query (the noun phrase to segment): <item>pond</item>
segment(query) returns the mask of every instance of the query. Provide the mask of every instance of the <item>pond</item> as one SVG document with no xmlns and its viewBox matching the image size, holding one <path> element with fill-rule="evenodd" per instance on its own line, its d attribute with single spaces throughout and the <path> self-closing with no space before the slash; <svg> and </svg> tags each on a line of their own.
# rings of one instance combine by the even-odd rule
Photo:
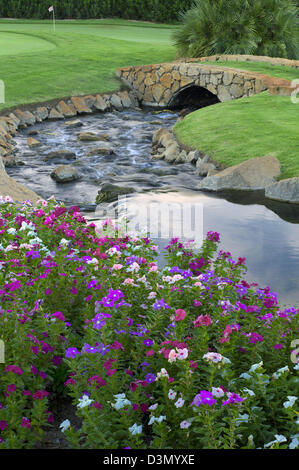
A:
<svg viewBox="0 0 299 470">
<path fill-rule="evenodd" d="M 175 112 L 146 110 L 126 111 L 80 116 L 81 127 L 67 127 L 64 121 L 46 122 L 31 127 L 22 131 L 14 138 L 17 147 L 17 156 L 25 165 L 7 168 L 8 174 L 45 198 L 55 195 L 56 199 L 70 205 L 79 205 L 84 213 L 88 210 L 87 217 L 91 220 L 98 218 L 95 201 L 101 183 L 110 183 L 133 188 L 137 191 L 127 197 L 130 204 L 140 207 L 155 203 L 164 204 L 176 203 L 183 207 L 196 205 L 202 208 L 201 229 L 204 234 L 211 229 L 221 233 L 221 249 L 231 252 L 234 259 L 245 256 L 248 269 L 246 280 L 258 282 L 262 287 L 269 286 L 278 294 L 281 305 L 299 305 L 299 206 L 267 201 L 259 194 L 234 193 L 217 195 L 213 193 L 205 193 L 195 190 L 200 178 L 194 174 L 195 167 L 190 164 L 170 164 L 162 160 L 151 160 L 151 142 L 153 132 L 161 127 L 173 127 L 179 115 Z M 55 182 L 49 175 L 57 165 L 70 163 L 76 167 L 81 176 L 79 180 L 63 184 Z M 78 135 L 84 132 L 92 132 L 96 134 L 103 134 L 107 144 L 113 153 L 104 154 L 96 150 L 102 142 L 78 140 Z M 54 150 L 68 150 L 74 152 L 76 156 L 75 161 L 44 161 L 44 157 Z M 32 136 L 40 142 L 40 146 L 30 149 L 27 144 L 28 134 L 33 132 L 39 133 Z M 179 221 L 173 227 L 173 236 L 180 235 Z M 158 237 L 157 243 L 161 249 L 167 244 L 167 240 Z"/>
</svg>

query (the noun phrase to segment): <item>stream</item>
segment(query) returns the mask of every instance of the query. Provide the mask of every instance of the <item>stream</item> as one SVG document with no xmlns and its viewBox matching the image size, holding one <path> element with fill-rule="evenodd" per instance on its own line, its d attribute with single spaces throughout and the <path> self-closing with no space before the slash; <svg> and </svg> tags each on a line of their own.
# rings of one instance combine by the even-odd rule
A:
<svg viewBox="0 0 299 470">
<path fill-rule="evenodd" d="M 46 199 L 53 194 L 58 201 L 62 201 L 67 205 L 78 205 L 89 220 L 96 220 L 100 218 L 95 202 L 101 183 L 109 183 L 136 189 L 135 193 L 128 195 L 127 200 L 135 207 L 144 207 L 150 204 L 177 204 L 182 207 L 189 206 L 201 207 L 201 229 L 204 235 L 210 230 L 221 233 L 220 249 L 231 252 L 233 258 L 245 257 L 248 270 L 246 277 L 247 281 L 258 282 L 262 288 L 268 286 L 277 293 L 281 305 L 299 305 L 299 206 L 275 202 L 264 199 L 260 194 L 234 193 L 217 195 L 196 190 L 200 178 L 194 174 L 195 166 L 191 164 L 173 164 L 160 160 L 151 160 L 151 144 L 153 132 L 161 127 L 170 128 L 174 125 L 178 117 L 177 113 L 163 110 L 159 112 L 145 109 L 93 114 L 79 117 L 81 127 L 67 127 L 64 121 L 47 121 L 20 131 L 14 139 L 16 146 L 16 156 L 25 164 L 7 168 L 7 173 L 17 181 L 25 185 Z M 49 175 L 57 165 L 72 163 L 81 175 L 81 179 L 67 183 L 57 183 Z M 113 154 L 100 154 L 93 150 L 103 142 L 78 140 L 78 135 L 83 132 L 91 132 L 97 134 L 105 134 L 106 142 L 113 150 Z M 49 151 L 68 150 L 76 153 L 76 161 L 43 161 Z M 27 143 L 27 137 L 34 131 L 38 133 L 32 136 L 40 142 L 40 146 L 31 149 Z M 174 221 L 171 236 L 180 236 L 181 232 L 180 221 Z M 167 239 L 160 236 L 155 239 L 160 249 L 167 245 Z M 192 222 L 184 220 L 187 225 Z M 110 208 L 116 206 L 111 203 Z"/>
</svg>

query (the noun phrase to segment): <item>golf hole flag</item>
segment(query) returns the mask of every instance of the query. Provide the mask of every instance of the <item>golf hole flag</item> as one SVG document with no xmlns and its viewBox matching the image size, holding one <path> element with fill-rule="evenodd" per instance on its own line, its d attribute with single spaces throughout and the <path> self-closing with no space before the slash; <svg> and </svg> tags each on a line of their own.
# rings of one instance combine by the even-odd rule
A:
<svg viewBox="0 0 299 470">
<path fill-rule="evenodd" d="M 53 5 L 49 7 L 48 10 L 49 12 L 53 12 L 53 30 L 55 33 L 55 16 L 54 11 L 54 7 Z"/>
</svg>

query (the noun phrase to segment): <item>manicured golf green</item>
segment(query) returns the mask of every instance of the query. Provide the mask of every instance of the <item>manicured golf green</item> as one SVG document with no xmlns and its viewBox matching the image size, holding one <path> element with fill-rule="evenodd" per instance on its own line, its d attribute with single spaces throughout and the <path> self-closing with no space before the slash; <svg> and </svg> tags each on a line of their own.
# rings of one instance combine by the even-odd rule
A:
<svg viewBox="0 0 299 470">
<path fill-rule="evenodd" d="M 0 78 L 5 84 L 5 104 L 0 104 L 0 110 L 23 104 L 45 101 L 66 96 L 92 93 L 111 92 L 119 89 L 121 84 L 115 77 L 115 71 L 117 67 L 169 61 L 176 57 L 176 51 L 171 41 L 171 37 L 174 26 L 160 25 L 130 21 L 112 20 L 74 21 L 56 21 L 56 30 L 54 34 L 52 21 L 38 21 L 0 20 L 0 50 L 6 53 L 1 61 Z M 24 49 L 20 50 L 22 37 Z M 6 54 L 7 46 L 8 41 L 9 53 Z M 33 47 L 26 47 L 31 43 Z"/>
<path fill-rule="evenodd" d="M 1 46 L 0 51 L 0 56 L 21 54 L 30 52 L 31 53 L 38 51 L 43 51 L 53 49 L 55 48 L 55 45 L 51 42 L 45 40 L 32 35 L 6 32 L 0 32 L 0 42 Z"/>
<path fill-rule="evenodd" d="M 243 98 L 220 103 L 201 109 L 190 114 L 176 124 L 174 130 L 180 141 L 194 148 L 201 150 L 226 167 L 234 165 L 251 158 L 263 156 L 271 153 L 277 157 L 281 164 L 281 178 L 299 176 L 299 161 L 298 154 L 299 140 L 298 127 L 299 105 L 292 102 L 290 97 L 272 96 L 267 91 L 249 98 Z"/>
</svg>

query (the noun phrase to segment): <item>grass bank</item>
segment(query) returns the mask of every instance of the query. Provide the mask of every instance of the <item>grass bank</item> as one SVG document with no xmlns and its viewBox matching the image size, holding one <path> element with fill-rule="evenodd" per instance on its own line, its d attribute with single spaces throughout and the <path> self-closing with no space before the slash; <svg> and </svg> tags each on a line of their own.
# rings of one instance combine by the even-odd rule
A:
<svg viewBox="0 0 299 470">
<path fill-rule="evenodd" d="M 281 179 L 287 178 L 299 175 L 298 140 L 299 140 L 298 125 L 299 105 L 292 103 L 289 97 L 269 95 L 267 91 L 257 95 L 221 103 L 198 110 L 188 115 L 174 127 L 174 131 L 181 142 L 209 154 L 213 159 L 226 167 L 241 163 L 246 160 L 272 153 L 278 158 L 281 164 Z"/>
<path fill-rule="evenodd" d="M 71 21 L 57 21 L 55 34 L 51 22 L 44 21 L 0 20 L 0 57 L 1 61 L 0 78 L 5 84 L 5 103 L 0 104 L 0 110 L 24 104 L 45 101 L 66 96 L 93 93 L 109 92 L 119 89 L 120 83 L 114 76 L 116 68 L 124 66 L 169 61 L 174 60 L 176 53 L 175 49 L 171 42 L 171 36 L 174 26 L 115 20 Z"/>
<path fill-rule="evenodd" d="M 291 67 L 286 66 L 272 65 L 268 63 L 253 62 L 243 61 L 219 61 L 215 62 L 201 62 L 204 64 L 208 64 L 209 66 L 213 66 L 220 67 L 218 66 L 230 67 L 259 73 L 279 78 L 284 79 L 290 80 L 299 79 L 299 70 Z"/>
</svg>

